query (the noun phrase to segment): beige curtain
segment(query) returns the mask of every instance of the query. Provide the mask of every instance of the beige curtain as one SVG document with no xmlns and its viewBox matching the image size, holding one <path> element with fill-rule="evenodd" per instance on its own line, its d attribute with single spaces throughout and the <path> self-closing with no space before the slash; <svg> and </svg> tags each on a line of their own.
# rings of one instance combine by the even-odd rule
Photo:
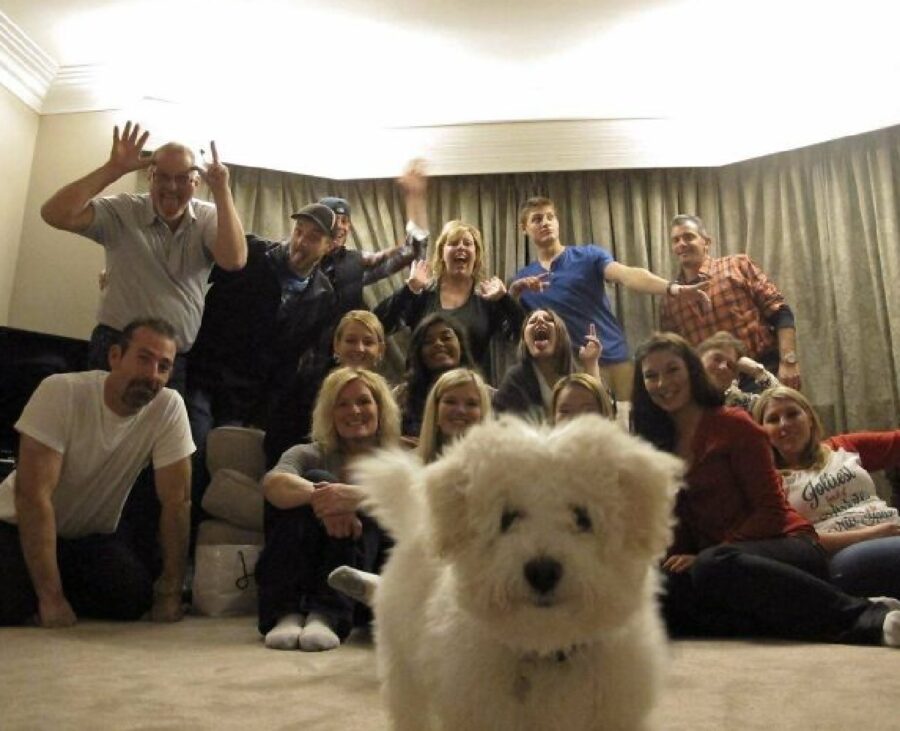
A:
<svg viewBox="0 0 900 731">
<path fill-rule="evenodd" d="M 678 212 L 699 214 L 706 222 L 714 239 L 713 255 L 747 252 L 778 283 L 795 313 L 804 389 L 816 404 L 830 429 L 887 428 L 896 425 L 900 392 L 900 234 L 900 127 L 893 128 L 715 169 L 672 169 L 443 177 L 430 180 L 427 209 L 433 232 L 452 217 L 478 225 L 485 237 L 491 271 L 507 279 L 531 257 L 516 222 L 517 205 L 533 194 L 548 195 L 557 202 L 564 243 L 596 242 L 608 248 L 623 264 L 645 267 L 667 278 L 676 273 L 667 237 L 669 219 Z M 354 238 L 350 244 L 366 250 L 391 246 L 403 237 L 404 218 L 401 198 L 392 180 L 336 181 L 235 166 L 232 170 L 233 191 L 246 230 L 275 239 L 287 235 L 292 211 L 327 194 L 347 197 L 353 209 Z M 632 347 L 652 332 L 658 319 L 655 298 L 613 287 L 609 293 Z M 366 298 L 372 305 L 402 284 L 401 275 L 368 288 Z"/>
</svg>

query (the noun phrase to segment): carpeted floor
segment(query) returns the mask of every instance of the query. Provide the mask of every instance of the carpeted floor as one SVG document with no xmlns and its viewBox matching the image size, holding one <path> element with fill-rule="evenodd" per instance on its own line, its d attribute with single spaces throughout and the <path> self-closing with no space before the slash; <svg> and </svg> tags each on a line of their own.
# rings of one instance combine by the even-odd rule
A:
<svg viewBox="0 0 900 731">
<path fill-rule="evenodd" d="M 0 728 L 4 731 L 150 731 L 251 729 L 258 731 L 289 729 L 359 731 L 387 729 L 378 700 L 373 648 L 365 638 L 356 637 L 337 651 L 315 654 L 265 650 L 250 618 L 214 619 L 191 617 L 176 625 L 98 623 L 86 621 L 71 629 L 50 631 L 33 628 L 0 629 Z M 900 650 L 774 642 L 718 641 L 685 641 L 672 644 L 670 682 L 659 711 L 663 729 L 674 731 L 883 730 L 900 728 Z"/>
</svg>

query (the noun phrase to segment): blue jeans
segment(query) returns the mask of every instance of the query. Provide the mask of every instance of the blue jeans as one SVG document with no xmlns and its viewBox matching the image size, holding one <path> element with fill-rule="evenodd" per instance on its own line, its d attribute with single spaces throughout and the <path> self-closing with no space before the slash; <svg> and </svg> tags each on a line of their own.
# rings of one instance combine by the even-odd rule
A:
<svg viewBox="0 0 900 731">
<path fill-rule="evenodd" d="M 832 556 L 829 567 L 831 581 L 843 591 L 856 596 L 890 596 L 900 598 L 900 536 L 893 536 L 864 541 L 848 546 Z"/>
</svg>

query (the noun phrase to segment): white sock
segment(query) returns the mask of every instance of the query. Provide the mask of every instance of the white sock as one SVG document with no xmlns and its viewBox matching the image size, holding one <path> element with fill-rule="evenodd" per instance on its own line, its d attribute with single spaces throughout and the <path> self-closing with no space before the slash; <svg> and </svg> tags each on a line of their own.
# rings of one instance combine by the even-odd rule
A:
<svg viewBox="0 0 900 731">
<path fill-rule="evenodd" d="M 900 600 L 894 597 L 884 596 L 878 596 L 876 597 L 870 597 L 869 600 L 876 603 L 880 603 L 886 605 L 893 610 L 900 610 Z"/>
<path fill-rule="evenodd" d="M 891 647 L 900 647 L 900 610 L 894 610 L 889 612 L 885 618 L 883 626 L 883 636 L 884 644 Z"/>
<path fill-rule="evenodd" d="M 315 613 L 310 613 L 299 637 L 299 648 L 303 651 L 323 651 L 337 648 L 340 644 L 340 640 L 333 630 L 329 621 L 325 616 Z"/>
<path fill-rule="evenodd" d="M 345 565 L 337 568 L 331 572 L 327 579 L 329 586 L 354 599 L 371 607 L 373 603 L 374 594 L 379 582 L 379 575 L 362 571 Z"/>
<path fill-rule="evenodd" d="M 265 635 L 265 646 L 270 649 L 289 650 L 294 650 L 298 648 L 300 635 L 303 624 L 303 618 L 301 614 L 293 613 L 284 616 L 277 622 L 276 626 Z"/>
</svg>

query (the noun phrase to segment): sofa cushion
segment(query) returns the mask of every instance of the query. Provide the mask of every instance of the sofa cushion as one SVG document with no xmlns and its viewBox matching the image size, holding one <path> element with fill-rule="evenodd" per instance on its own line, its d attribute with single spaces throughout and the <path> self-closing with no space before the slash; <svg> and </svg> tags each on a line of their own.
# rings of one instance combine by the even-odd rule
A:
<svg viewBox="0 0 900 731">
<path fill-rule="evenodd" d="M 263 530 L 263 499 L 257 480 L 233 469 L 220 469 L 215 472 L 202 500 L 202 506 L 205 511 L 214 517 L 228 522 L 242 528 L 259 531 Z"/>
</svg>

